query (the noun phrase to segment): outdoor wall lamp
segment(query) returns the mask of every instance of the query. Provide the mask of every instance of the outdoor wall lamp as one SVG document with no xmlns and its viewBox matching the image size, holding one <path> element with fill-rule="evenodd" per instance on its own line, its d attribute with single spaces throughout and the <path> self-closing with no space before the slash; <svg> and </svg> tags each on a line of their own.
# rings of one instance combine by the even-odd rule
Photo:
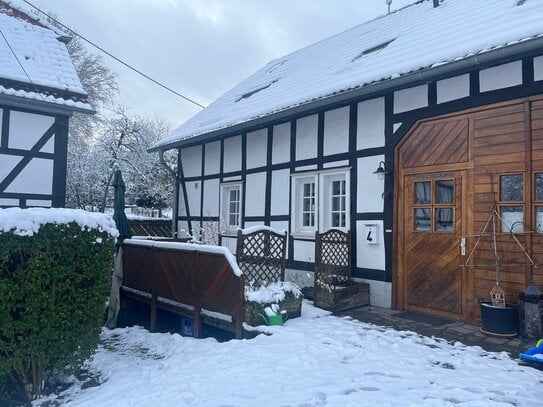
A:
<svg viewBox="0 0 543 407">
<path fill-rule="evenodd" d="M 380 161 L 379 165 L 376 171 L 373 172 L 373 174 L 377 174 L 378 178 L 379 179 L 381 180 L 385 178 L 385 174 L 387 174 L 390 172 L 385 169 L 385 163 L 384 161 Z"/>
</svg>

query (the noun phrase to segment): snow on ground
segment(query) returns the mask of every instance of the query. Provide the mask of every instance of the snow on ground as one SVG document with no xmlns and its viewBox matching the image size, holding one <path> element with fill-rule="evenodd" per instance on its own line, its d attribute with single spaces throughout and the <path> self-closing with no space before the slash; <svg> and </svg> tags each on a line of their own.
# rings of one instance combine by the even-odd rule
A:
<svg viewBox="0 0 543 407">
<path fill-rule="evenodd" d="M 452 345 L 443 340 L 423 337 L 411 332 L 394 330 L 333 316 L 304 301 L 302 318 L 290 320 L 282 327 L 264 327 L 271 335 L 261 335 L 251 340 L 234 340 L 220 343 L 213 339 L 195 339 L 167 333 L 150 333 L 140 327 L 103 330 L 101 346 L 87 368 L 100 377 L 101 385 L 82 389 L 81 382 L 66 390 L 58 400 L 64 406 L 305 406 L 444 406 L 451 405 L 474 406 L 541 406 L 543 390 L 543 372 L 529 367 L 520 366 L 505 353 L 489 353 L 478 347 L 470 347 L 457 343 Z M 34 403 L 35 407 L 51 401 L 50 397 Z"/>
</svg>

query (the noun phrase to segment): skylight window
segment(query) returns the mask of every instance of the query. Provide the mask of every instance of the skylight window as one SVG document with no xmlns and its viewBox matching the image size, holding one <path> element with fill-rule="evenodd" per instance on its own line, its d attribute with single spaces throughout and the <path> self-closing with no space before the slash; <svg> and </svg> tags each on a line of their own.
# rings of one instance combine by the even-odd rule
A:
<svg viewBox="0 0 543 407">
<path fill-rule="evenodd" d="M 374 54 L 378 53 L 384 49 L 388 47 L 388 45 L 392 43 L 394 39 L 366 49 L 359 54 L 359 55 L 354 58 L 352 62 L 354 62 L 365 56 L 370 54 Z"/>
<path fill-rule="evenodd" d="M 236 101 L 236 103 L 244 99 L 247 99 L 253 95 L 259 92 L 268 88 L 273 84 L 279 80 L 277 79 L 276 79 L 265 85 L 250 91 L 240 96 Z"/>
</svg>

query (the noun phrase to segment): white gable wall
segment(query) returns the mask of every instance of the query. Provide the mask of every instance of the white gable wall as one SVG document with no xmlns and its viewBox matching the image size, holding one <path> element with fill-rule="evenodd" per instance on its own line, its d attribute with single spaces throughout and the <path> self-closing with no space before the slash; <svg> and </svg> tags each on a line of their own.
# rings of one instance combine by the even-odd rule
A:
<svg viewBox="0 0 543 407">
<path fill-rule="evenodd" d="M 539 57 L 534 58 L 534 80 L 538 81 L 543 80 L 543 56 L 539 56 Z"/>
<path fill-rule="evenodd" d="M 241 171 L 241 136 L 236 136 L 224 140 L 224 166 L 223 170 L 225 173 L 232 172 Z"/>
<path fill-rule="evenodd" d="M 203 213 L 203 217 L 215 217 L 219 216 L 219 179 L 212 179 L 204 181 L 204 190 Z"/>
<path fill-rule="evenodd" d="M 290 122 L 279 125 L 273 127 L 273 134 L 272 157 L 272 164 L 284 163 L 290 161 L 290 148 L 291 126 Z"/>
<path fill-rule="evenodd" d="M 26 150 L 30 150 L 40 139 L 44 134 L 54 123 L 54 117 L 16 111 L 10 111 L 9 132 L 14 137 L 10 137 L 8 144 L 9 148 Z M 51 153 L 54 151 L 46 151 Z"/>
<path fill-rule="evenodd" d="M 209 175 L 218 174 L 220 171 L 220 140 L 215 142 L 209 143 L 205 145 L 205 162 L 204 175 Z"/>
<path fill-rule="evenodd" d="M 445 79 L 437 82 L 437 102 L 442 103 L 470 96 L 470 79 L 469 74 L 462 75 Z"/>
<path fill-rule="evenodd" d="M 324 114 L 324 155 L 329 155 L 347 152 L 349 147 L 349 107 L 345 107 L 328 111 Z"/>
<path fill-rule="evenodd" d="M 381 147 L 385 145 L 385 119 L 384 98 L 378 98 L 359 103 L 357 107 L 357 150 L 377 147 Z"/>
<path fill-rule="evenodd" d="M 428 85 L 421 85 L 414 87 L 404 89 L 394 92 L 394 113 L 400 113 L 428 106 Z"/>
<path fill-rule="evenodd" d="M 257 131 L 253 132 L 247 134 L 247 167 L 248 169 L 260 167 L 265 166 L 267 161 L 267 142 L 268 134 L 267 136 L 268 129 L 262 129 Z"/>
<path fill-rule="evenodd" d="M 290 206 L 289 196 L 290 186 L 290 170 L 288 169 L 273 171 L 272 175 L 271 196 L 271 216 L 280 215 L 288 215 Z"/>
<path fill-rule="evenodd" d="M 202 185 L 201 181 L 192 181 L 186 182 L 187 194 L 188 206 L 191 216 L 201 216 L 201 191 Z"/>
<path fill-rule="evenodd" d="M 375 213 L 383 212 L 384 204 L 384 200 L 382 197 L 384 190 L 384 179 L 380 180 L 377 174 L 372 174 L 379 166 L 380 161 L 384 161 L 384 156 L 381 155 L 377 156 L 358 158 L 358 170 L 357 174 L 358 186 L 358 192 L 356 201 L 358 213 L 374 212 Z"/>
<path fill-rule="evenodd" d="M 511 63 L 501 65 L 483 70 L 480 71 L 480 91 L 483 92 L 510 87 L 522 84 L 522 61 L 516 61 Z"/>
<path fill-rule="evenodd" d="M 300 160 L 314 158 L 317 156 L 317 147 L 318 125 L 318 115 L 313 115 L 297 120 L 296 137 L 296 160 Z"/>
<path fill-rule="evenodd" d="M 54 161 L 51 159 L 46 159 L 34 158 L 29 162 L 13 182 L 12 181 L 5 190 L 6 193 L 31 194 L 39 194 L 48 195 L 52 194 L 52 183 L 53 177 Z"/>
<path fill-rule="evenodd" d="M 246 178 L 245 207 L 245 212 L 246 216 L 264 216 L 265 207 L 266 185 L 266 172 L 261 172 L 263 173 L 248 174 Z"/>
<path fill-rule="evenodd" d="M 192 147 L 181 149 L 181 162 L 183 167 L 184 177 L 193 177 L 201 175 L 202 151 L 202 146 L 198 145 Z"/>
</svg>

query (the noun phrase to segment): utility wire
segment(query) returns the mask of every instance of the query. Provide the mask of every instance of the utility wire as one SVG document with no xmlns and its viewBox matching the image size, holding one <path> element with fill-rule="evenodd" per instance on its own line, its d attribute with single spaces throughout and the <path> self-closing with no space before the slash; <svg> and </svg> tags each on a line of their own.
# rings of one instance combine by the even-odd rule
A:
<svg viewBox="0 0 543 407">
<path fill-rule="evenodd" d="M 14 57 L 20 67 L 26 76 L 30 83 L 30 84 L 34 85 L 34 83 L 26 70 L 17 55 L 14 50 L 1 28 L 0 29 L 0 33 Z M 43 96 L 40 92 L 36 92 L 44 102 L 45 100 Z"/>
<path fill-rule="evenodd" d="M 67 30 L 74 35 L 80 38 L 92 46 L 96 48 L 118 62 L 140 75 L 159 86 L 174 94 L 195 105 L 203 109 L 205 106 L 181 94 L 160 82 L 154 79 L 136 68 L 132 66 L 120 59 L 101 47 L 62 23 L 51 16 L 33 4 L 26 0 L 22 0 L 27 4 L 35 9 L 60 26 Z"/>
</svg>

